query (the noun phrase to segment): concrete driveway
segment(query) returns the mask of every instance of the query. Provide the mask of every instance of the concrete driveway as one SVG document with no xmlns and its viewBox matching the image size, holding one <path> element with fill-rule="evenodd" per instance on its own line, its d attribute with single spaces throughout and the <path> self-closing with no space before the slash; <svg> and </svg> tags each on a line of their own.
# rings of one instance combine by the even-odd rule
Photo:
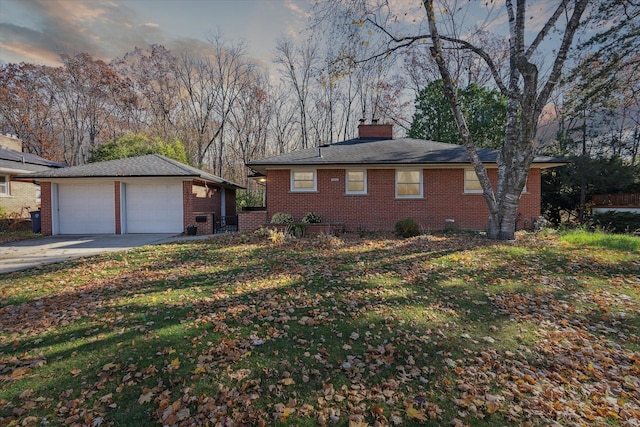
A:
<svg viewBox="0 0 640 427">
<path fill-rule="evenodd" d="M 0 245 L 0 274 L 39 266 L 106 252 L 120 251 L 150 244 L 158 244 L 185 239 L 184 236 L 172 234 L 127 234 L 123 235 L 54 236 L 31 239 Z M 201 238 L 207 236 L 197 236 L 194 238 Z"/>
</svg>

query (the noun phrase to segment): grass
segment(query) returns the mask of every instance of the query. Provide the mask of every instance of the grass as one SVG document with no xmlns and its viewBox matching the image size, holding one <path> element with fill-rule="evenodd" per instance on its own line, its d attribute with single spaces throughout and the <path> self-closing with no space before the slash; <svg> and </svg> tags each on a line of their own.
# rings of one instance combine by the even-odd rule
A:
<svg viewBox="0 0 640 427">
<path fill-rule="evenodd" d="M 0 276 L 0 425 L 214 425 L 218 422 L 251 425 L 492 425 L 572 423 L 594 425 L 625 425 L 640 416 L 640 267 L 637 236 L 621 240 L 575 233 L 550 236 L 522 234 L 516 242 L 500 243 L 469 235 L 421 236 L 405 240 L 382 236 L 364 239 L 355 237 L 303 239 L 276 244 L 267 239 L 240 235 L 140 248 Z"/>
<path fill-rule="evenodd" d="M 562 236 L 561 240 L 580 246 L 585 246 L 633 252 L 640 252 L 640 239 L 636 236 L 624 234 L 613 234 L 601 232 L 590 232 L 583 230 L 578 231 L 573 231 Z"/>
</svg>

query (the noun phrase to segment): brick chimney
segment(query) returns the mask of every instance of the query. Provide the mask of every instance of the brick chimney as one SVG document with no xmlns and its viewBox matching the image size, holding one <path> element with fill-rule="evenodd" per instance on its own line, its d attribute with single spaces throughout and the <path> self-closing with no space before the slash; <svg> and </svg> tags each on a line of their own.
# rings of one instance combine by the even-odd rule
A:
<svg viewBox="0 0 640 427">
<path fill-rule="evenodd" d="M 358 137 L 361 139 L 369 139 L 373 138 L 388 139 L 393 139 L 393 124 L 378 124 L 378 119 L 373 119 L 371 124 L 365 124 L 365 120 L 360 120 L 360 123 L 358 127 Z"/>
<path fill-rule="evenodd" d="M 23 151 L 22 140 L 18 139 L 16 135 L 6 134 L 8 135 L 0 134 L 0 147 L 3 148 L 14 151 L 21 152 Z"/>
</svg>

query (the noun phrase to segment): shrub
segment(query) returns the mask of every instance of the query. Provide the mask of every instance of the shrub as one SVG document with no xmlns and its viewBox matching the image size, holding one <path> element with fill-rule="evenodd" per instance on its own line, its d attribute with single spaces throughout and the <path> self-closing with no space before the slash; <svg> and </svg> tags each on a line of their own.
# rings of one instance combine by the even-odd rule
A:
<svg viewBox="0 0 640 427">
<path fill-rule="evenodd" d="M 271 220 L 272 225 L 273 224 L 283 224 L 285 225 L 292 224 L 294 220 L 292 215 L 284 213 L 278 213 L 274 214 Z"/>
<path fill-rule="evenodd" d="M 395 233 L 399 236 L 406 238 L 417 236 L 421 233 L 418 225 L 413 218 L 406 218 L 397 221 L 395 225 Z"/>
<path fill-rule="evenodd" d="M 321 223 L 322 221 L 321 217 L 317 214 L 312 212 L 308 212 L 303 218 L 302 221 L 304 223 Z"/>
<path fill-rule="evenodd" d="M 292 223 L 287 226 L 287 228 L 285 234 L 290 237 L 299 238 L 305 237 L 307 225 L 306 223 Z"/>
<path fill-rule="evenodd" d="M 593 215 L 593 220 L 596 226 L 617 233 L 633 233 L 640 229 L 640 215 L 632 212 L 627 212 L 609 211 L 607 212 L 597 213 Z"/>
</svg>

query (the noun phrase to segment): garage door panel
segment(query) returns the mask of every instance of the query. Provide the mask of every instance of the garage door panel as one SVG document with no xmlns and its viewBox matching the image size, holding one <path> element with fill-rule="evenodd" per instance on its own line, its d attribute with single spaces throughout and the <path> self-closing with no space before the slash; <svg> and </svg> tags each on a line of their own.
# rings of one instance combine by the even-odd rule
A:
<svg viewBox="0 0 640 427">
<path fill-rule="evenodd" d="M 129 183 L 125 185 L 127 233 L 178 233 L 183 231 L 183 216 L 182 183 Z"/>
<path fill-rule="evenodd" d="M 115 234 L 115 200 L 113 183 L 98 184 L 94 183 L 86 184 L 58 184 L 58 222 L 60 234 Z"/>
</svg>

